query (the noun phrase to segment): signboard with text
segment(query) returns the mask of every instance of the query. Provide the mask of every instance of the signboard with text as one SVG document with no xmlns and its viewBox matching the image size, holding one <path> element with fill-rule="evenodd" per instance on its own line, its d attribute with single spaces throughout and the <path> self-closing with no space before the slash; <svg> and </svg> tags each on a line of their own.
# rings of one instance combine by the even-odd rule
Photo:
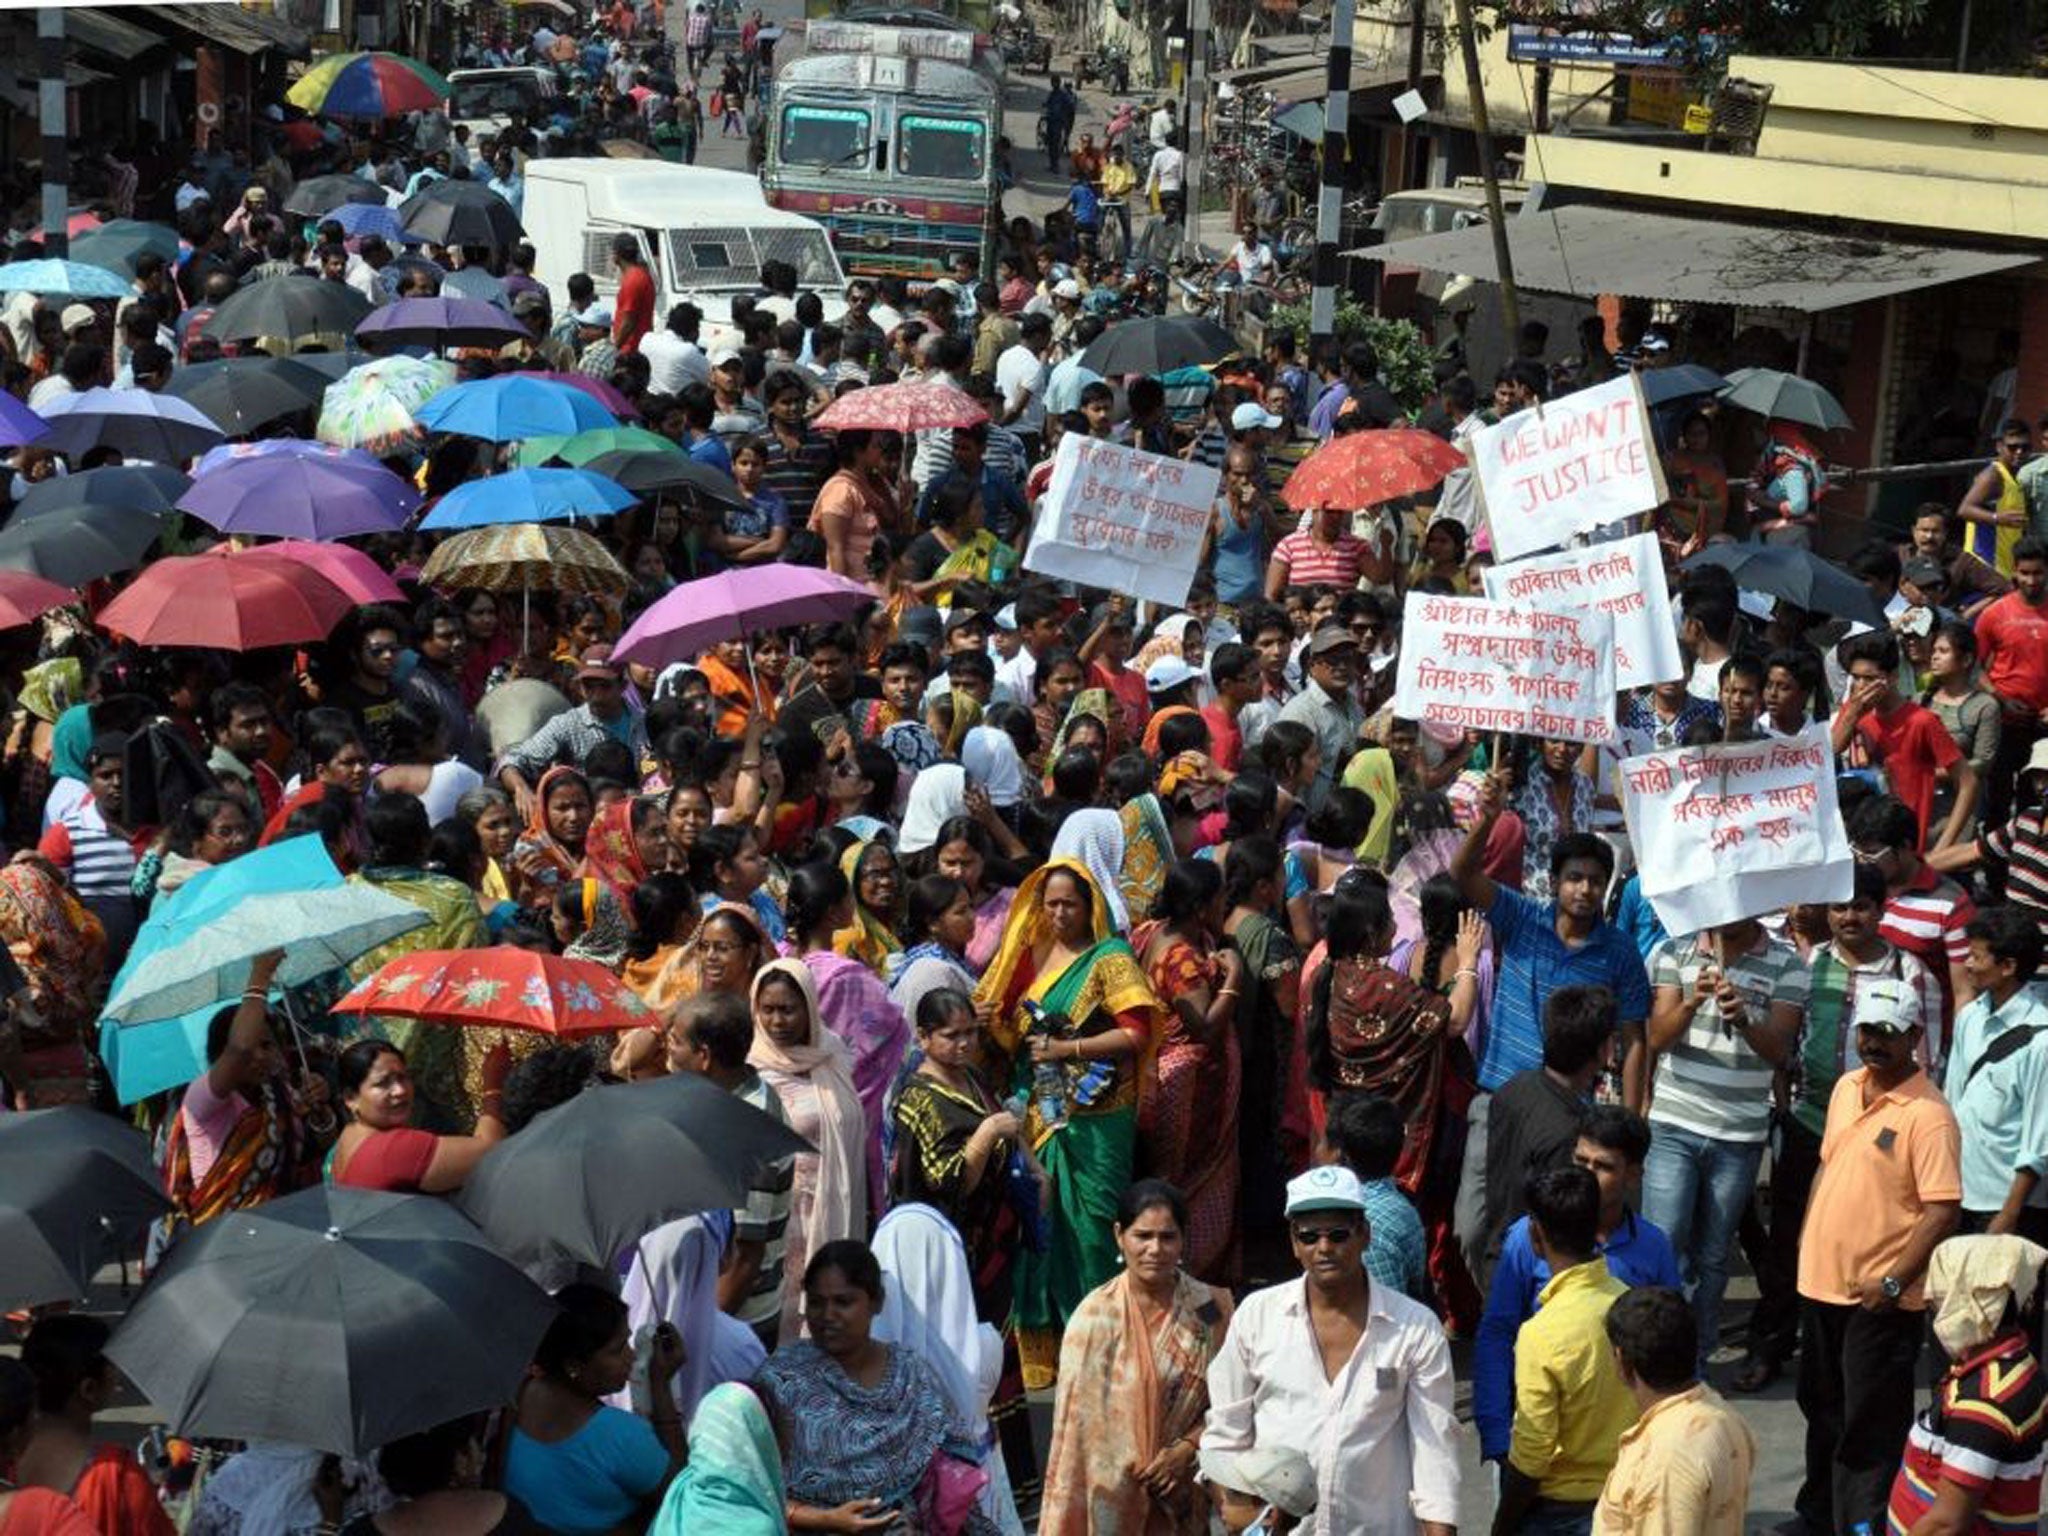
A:
<svg viewBox="0 0 2048 1536">
<path fill-rule="evenodd" d="M 1176 608 L 1183 606 L 1199 563 L 1220 480 L 1217 469 L 1071 433 L 1061 439 L 1048 487 L 1023 562 L 1025 569 L 1091 586 L 1107 588 Z"/>
<path fill-rule="evenodd" d="M 1639 382 L 1633 373 L 1525 410 L 1474 433 L 1466 442 L 1498 558 L 1507 561 L 1564 544 L 1571 536 L 1654 510 L 1669 498 Z"/>
<path fill-rule="evenodd" d="M 1612 619 L 1598 611 L 1552 612 L 1480 599 L 1410 594 L 1405 603 L 1394 707 L 1396 715 L 1482 732 L 1498 731 L 1582 741 L 1605 741 L 1613 737 L 1615 682 Z"/>
<path fill-rule="evenodd" d="M 1557 610 L 1598 610 L 1612 618 L 1616 688 L 1628 690 L 1678 678 L 1684 674 L 1668 590 L 1655 535 L 1641 534 L 1625 539 L 1600 543 L 1487 568 L 1483 574 L 1485 595 L 1495 602 Z"/>
</svg>

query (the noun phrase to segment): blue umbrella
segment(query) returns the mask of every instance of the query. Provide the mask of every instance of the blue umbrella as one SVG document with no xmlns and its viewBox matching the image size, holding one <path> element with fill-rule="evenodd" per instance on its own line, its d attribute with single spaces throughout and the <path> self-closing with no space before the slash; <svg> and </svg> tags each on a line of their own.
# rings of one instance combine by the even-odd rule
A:
<svg viewBox="0 0 2048 1536">
<path fill-rule="evenodd" d="M 1697 364 L 1680 364 L 1671 366 L 1644 370 L 1638 375 L 1646 402 L 1653 406 L 1675 400 L 1716 393 L 1726 387 L 1729 381 L 1713 370 Z"/>
<path fill-rule="evenodd" d="M 433 431 L 462 434 L 496 443 L 545 436 L 572 436 L 586 429 L 616 425 L 616 419 L 588 394 L 573 387 L 514 373 L 456 385 L 429 401 L 414 414 L 421 425 Z"/>
<path fill-rule="evenodd" d="M 133 288 L 128 278 L 104 268 L 81 262 L 42 258 L 0 264 L 0 292 L 26 292 L 45 295 L 60 295 L 88 299 L 116 299 L 130 296 Z"/>
<path fill-rule="evenodd" d="M 443 497 L 421 523 L 423 529 L 464 528 L 609 515 L 634 505 L 638 498 L 605 476 L 583 469 L 525 468 L 465 483 Z"/>
<path fill-rule="evenodd" d="M 276 979 L 282 988 L 301 985 L 349 963 L 374 947 L 430 921 L 424 910 L 372 887 L 345 884 L 313 834 L 260 849 L 195 876 L 173 898 L 154 943 L 145 954 L 140 937 L 112 990 L 103 1018 L 119 1025 L 174 1018 L 238 997 L 256 956 L 282 947 L 287 953 Z"/>
<path fill-rule="evenodd" d="M 48 433 L 48 423 L 41 416 L 10 394 L 0 391 L 0 446 L 10 447 L 37 441 Z"/>
<path fill-rule="evenodd" d="M 332 209 L 320 216 L 320 222 L 332 221 L 340 225 L 348 237 L 359 239 L 374 236 L 385 240 L 392 245 L 418 243 L 419 238 L 405 230 L 395 209 L 383 204 L 347 203 Z"/>
</svg>

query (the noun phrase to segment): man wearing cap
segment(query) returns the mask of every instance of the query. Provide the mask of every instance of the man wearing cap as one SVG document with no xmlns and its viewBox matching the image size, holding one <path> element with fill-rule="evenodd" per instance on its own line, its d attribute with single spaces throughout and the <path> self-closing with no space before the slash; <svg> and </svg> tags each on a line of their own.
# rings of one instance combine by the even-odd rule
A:
<svg viewBox="0 0 2048 1536">
<path fill-rule="evenodd" d="M 714 348 L 710 355 L 711 385 L 716 412 L 711 429 L 731 451 L 740 437 L 757 435 L 765 429 L 765 418 L 759 403 L 746 394 L 746 366 L 744 357 L 738 348 L 728 344 Z"/>
<path fill-rule="evenodd" d="M 1459 1504 L 1459 1471 L 1450 1350 L 1441 1325 L 1425 1307 L 1369 1279 L 1363 1260 L 1370 1235 L 1364 1190 L 1355 1174 L 1339 1164 L 1314 1168 L 1289 1182 L 1285 1207 L 1294 1255 L 1304 1277 L 1254 1292 L 1239 1305 L 1209 1372 L 1210 1411 L 1201 1441 L 1203 1467 L 1211 1473 L 1227 1524 L 1239 1529 L 1257 1511 L 1256 1479 L 1232 1472 L 1275 1448 L 1304 1452 L 1315 1472 L 1316 1511 L 1297 1529 L 1318 1536 L 1367 1531 L 1393 1536 L 1454 1536 Z"/>
<path fill-rule="evenodd" d="M 611 334 L 614 321 L 613 309 L 611 303 L 598 301 L 574 315 L 577 355 L 576 371 L 587 376 L 608 380 L 620 354 Z"/>
<path fill-rule="evenodd" d="M 539 731 L 506 754 L 499 775 L 500 783 L 515 796 L 522 817 L 531 817 L 533 786 L 548 768 L 559 763 L 580 765 L 594 746 L 607 739 L 624 743 L 639 762 L 649 754 L 643 719 L 625 697 L 622 674 L 612 662 L 610 644 L 590 645 L 582 652 L 576 678 L 584 702 L 548 721 Z"/>
<path fill-rule="evenodd" d="M 1361 654 L 1356 638 L 1342 624 L 1326 623 L 1314 630 L 1306 650 L 1307 685 L 1281 709 L 1279 718 L 1307 725 L 1317 738 L 1320 761 L 1315 779 L 1306 794 L 1306 807 L 1311 814 L 1321 806 L 1354 747 L 1366 716 L 1353 693 Z"/>
<path fill-rule="evenodd" d="M 1925 1301 L 1921 1280 L 1934 1247 L 1957 1228 L 1962 1194 L 1959 1129 L 1953 1111 L 1918 1063 L 1922 1037 L 1919 1002 L 1910 985 L 1880 978 L 1858 988 L 1851 1015 L 1861 1067 L 1840 1077 L 1830 1098 L 1815 1182 L 1800 1239 L 1797 1288 L 1802 1302 L 1797 1400 L 1806 1420 L 1805 1478 L 1783 1536 L 1820 1536 L 1883 1523 L 1889 1487 L 1911 1424 Z"/>
</svg>

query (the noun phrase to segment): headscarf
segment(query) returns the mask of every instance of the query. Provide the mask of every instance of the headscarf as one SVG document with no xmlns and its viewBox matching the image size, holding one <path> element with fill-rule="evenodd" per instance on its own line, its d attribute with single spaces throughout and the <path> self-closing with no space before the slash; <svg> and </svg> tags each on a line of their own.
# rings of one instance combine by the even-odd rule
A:
<svg viewBox="0 0 2048 1536">
<path fill-rule="evenodd" d="M 1140 746 L 1146 755 L 1156 758 L 1160 751 L 1159 734 L 1162 724 L 1178 716 L 1197 716 L 1199 711 L 1188 705 L 1173 705 L 1156 711 L 1150 717 Z"/>
<path fill-rule="evenodd" d="M 1060 826 L 1050 849 L 1053 859 L 1079 863 L 1084 868 L 1107 907 L 1114 929 L 1127 932 L 1130 918 L 1117 882 L 1125 853 L 1125 836 L 1118 813 L 1104 808 L 1088 808 L 1071 813 Z"/>
<path fill-rule="evenodd" d="M 852 1076 L 852 1057 L 846 1043 L 824 1024 L 813 974 L 802 961 L 784 958 L 763 966 L 754 978 L 749 999 L 757 1005 L 762 984 L 776 976 L 796 985 L 807 1009 L 808 1043 L 786 1048 L 775 1043 L 757 1023 L 747 1062 L 755 1068 L 808 1079 L 819 1099 L 818 1176 L 805 1252 L 814 1253 L 827 1242 L 862 1235 L 866 1225 L 866 1118 Z"/>
<path fill-rule="evenodd" d="M 764 961 L 777 955 L 776 946 L 767 933 L 758 914 L 747 904 L 719 900 L 706 909 L 689 938 L 680 946 L 657 980 L 657 986 L 672 1002 L 696 995 L 703 990 L 701 972 L 702 950 L 707 925 L 711 918 L 720 914 L 727 914 L 743 920 L 757 937 L 759 953 Z"/>
<path fill-rule="evenodd" d="M 982 710 L 979 702 L 970 695 L 951 691 L 944 696 L 949 700 L 951 723 L 943 745 L 945 755 L 950 758 L 958 757 L 967 734 L 981 724 Z"/>
<path fill-rule="evenodd" d="M 1053 737 L 1045 758 L 1048 770 L 1065 749 L 1069 733 L 1076 721 L 1082 718 L 1092 718 L 1103 727 L 1107 740 L 1107 756 L 1113 757 L 1121 744 L 1121 712 L 1107 689 L 1089 688 L 1077 692 L 1070 704 L 1065 717 Z"/>
<path fill-rule="evenodd" d="M 1932 1328 L 1947 1355 L 1958 1361 L 1998 1336 L 2009 1301 L 2023 1309 L 2030 1304 L 2048 1260 L 2048 1250 L 2016 1235 L 1978 1235 L 1951 1237 L 1934 1248 L 1925 1279 L 1926 1300 L 1936 1309 Z"/>
<path fill-rule="evenodd" d="M 1160 772 L 1156 793 L 1162 801 L 1183 797 L 1197 811 L 1212 810 L 1221 800 L 1229 780 L 1204 753 L 1191 750 L 1178 753 Z"/>
<path fill-rule="evenodd" d="M 1090 896 L 1090 941 L 1097 945 L 1117 935 L 1103 889 L 1086 865 L 1074 858 L 1055 855 L 1048 863 L 1032 871 L 1018 887 L 998 950 L 974 991 L 976 1002 L 993 1001 L 998 1011 L 990 1036 L 1003 1051 L 1015 1052 L 1022 1036 L 1015 1023 L 1015 1009 L 1005 1013 L 1004 1005 L 1011 996 L 1019 966 L 1051 932 L 1041 904 L 1044 886 L 1054 872 L 1065 872 L 1079 879 Z M 1104 989 L 1103 1006 L 1113 1013 L 1145 1008 L 1154 1016 L 1154 1041 L 1162 1008 L 1126 946 L 1122 946 L 1122 957 L 1128 970 L 1128 978 Z"/>
<path fill-rule="evenodd" d="M 23 675 L 23 685 L 18 695 L 20 704 L 39 720 L 54 724 L 64 712 L 82 700 L 84 691 L 83 665 L 76 657 L 56 657 L 28 668 Z"/>
<path fill-rule="evenodd" d="M 886 727 L 879 738 L 881 746 L 896 760 L 906 779 L 938 764 L 944 759 L 944 748 L 932 731 L 921 721 L 902 721 Z"/>
<path fill-rule="evenodd" d="M 961 761 L 969 783 L 985 790 L 991 802 L 999 808 L 1016 805 L 1023 797 L 1025 790 L 1025 771 L 1015 744 L 1005 731 L 989 726 L 978 726 L 967 733 L 961 752 Z"/>
<path fill-rule="evenodd" d="M 689 1425 L 689 1461 L 673 1481 L 649 1529 L 649 1536 L 695 1536 L 713 1530 L 725 1536 L 786 1536 L 785 1494 L 780 1455 L 772 1424 L 760 1400 L 748 1386 L 730 1382 L 714 1388 L 702 1399 Z"/>
<path fill-rule="evenodd" d="M 565 958 L 591 960 L 617 973 L 624 964 L 633 935 L 618 895 L 599 879 L 582 879 L 576 885 L 584 931 L 563 950 Z"/>
<path fill-rule="evenodd" d="M 640 800 L 629 796 L 614 800 L 596 812 L 588 828 L 582 869 L 584 875 L 602 882 L 623 900 L 650 875 L 633 834 L 634 814 Z"/>
<path fill-rule="evenodd" d="M 588 789 L 588 779 L 575 767 L 557 764 L 544 773 L 535 789 L 533 811 L 519 841 L 519 847 L 536 849 L 566 878 L 575 877 L 581 857 L 573 853 L 554 836 L 547 824 L 546 804 L 552 787 L 571 778 Z"/>
<path fill-rule="evenodd" d="M 853 925 L 834 933 L 832 945 L 834 951 L 869 966 L 879 977 L 885 972 L 890 956 L 901 952 L 904 946 L 891 927 L 894 914 L 878 913 L 864 904 L 860 896 L 859 870 L 862 863 L 878 843 L 871 839 L 850 846 L 841 856 L 839 868 L 848 881 L 854 906 Z"/>
<path fill-rule="evenodd" d="M 1383 867 L 1391 850 L 1395 812 L 1399 799 L 1399 787 L 1392 757 L 1383 747 L 1370 747 L 1357 752 L 1347 765 L 1341 779 L 1342 786 L 1363 792 L 1373 803 L 1374 815 L 1365 837 L 1356 849 L 1356 856 L 1362 861 L 1375 867 Z"/>
<path fill-rule="evenodd" d="M 629 1310 L 629 1331 L 636 1336 L 656 1324 L 668 1323 L 676 1329 L 684 1344 L 684 1364 L 674 1381 L 674 1394 L 684 1421 L 688 1421 L 711 1386 L 718 1307 L 717 1287 L 722 1255 L 721 1235 L 701 1216 L 687 1216 L 659 1225 L 635 1243 L 621 1295 Z M 631 1387 L 610 1398 L 613 1406 L 631 1410 Z"/>
<path fill-rule="evenodd" d="M 946 821 L 965 812 L 966 772 L 960 765 L 943 763 L 919 772 L 913 782 L 897 841 L 898 852 L 905 855 L 922 852 L 935 845 L 940 830 Z"/>
<path fill-rule="evenodd" d="M 54 778 L 67 778 L 84 782 L 88 777 L 87 758 L 93 738 L 89 704 L 72 703 L 59 714 L 53 727 L 51 773 Z"/>
</svg>

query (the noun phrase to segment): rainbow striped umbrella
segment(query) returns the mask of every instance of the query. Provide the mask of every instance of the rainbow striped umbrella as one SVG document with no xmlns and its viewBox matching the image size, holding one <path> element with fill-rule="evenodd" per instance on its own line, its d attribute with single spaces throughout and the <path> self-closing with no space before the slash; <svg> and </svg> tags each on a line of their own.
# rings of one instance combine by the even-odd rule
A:
<svg viewBox="0 0 2048 1536">
<path fill-rule="evenodd" d="M 326 56 L 314 63 L 287 93 L 287 99 L 304 110 L 332 117 L 387 118 L 436 107 L 449 96 L 451 87 L 444 77 L 424 63 L 390 52 L 359 52 Z"/>
</svg>

